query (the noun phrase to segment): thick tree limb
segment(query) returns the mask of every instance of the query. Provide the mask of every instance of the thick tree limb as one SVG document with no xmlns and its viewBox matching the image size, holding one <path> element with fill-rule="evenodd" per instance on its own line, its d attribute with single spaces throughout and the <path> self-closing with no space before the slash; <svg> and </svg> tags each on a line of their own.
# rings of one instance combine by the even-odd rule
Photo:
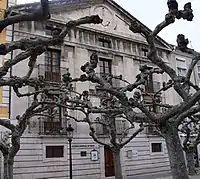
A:
<svg viewBox="0 0 200 179">
<path fill-rule="evenodd" d="M 140 132 L 144 130 L 144 126 L 141 126 L 138 130 L 133 133 L 127 140 L 120 144 L 121 147 L 125 146 L 127 144 L 140 133 Z"/>
<path fill-rule="evenodd" d="M 10 130 L 13 131 L 15 127 L 12 123 L 11 125 L 10 119 L 0 119 L 0 125 L 5 127 Z"/>
<path fill-rule="evenodd" d="M 197 64 L 200 59 L 200 55 L 196 56 L 192 59 L 192 62 L 191 62 L 186 75 L 186 81 L 189 81 L 193 70 L 194 70 L 195 65 Z"/>
<path fill-rule="evenodd" d="M 48 0 L 42 0 L 40 1 L 41 3 L 41 8 L 32 13 L 20 14 L 15 15 L 11 16 L 8 16 L 4 19 L 0 21 L 0 34 L 4 28 L 10 25 L 24 21 L 36 21 L 49 19 L 50 17 L 48 4 Z M 12 11 L 12 8 L 11 8 L 9 9 L 8 10 L 8 11 Z"/>
<path fill-rule="evenodd" d="M 33 54 L 38 56 L 39 55 L 46 51 L 47 47 L 51 45 L 57 45 L 63 42 L 64 37 L 68 34 L 69 30 L 74 27 L 79 25 L 93 23 L 101 23 L 102 21 L 97 14 L 92 16 L 88 16 L 78 19 L 79 20 L 70 21 L 67 23 L 66 23 L 65 27 L 62 31 L 58 36 L 47 39 L 37 39 L 37 38 L 33 40 L 31 39 L 23 39 L 15 42 L 15 41 L 10 44 L 1 44 L 0 49 L 0 54 L 6 54 L 11 51 L 16 49 L 27 50 L 24 52 L 22 52 L 19 54 L 13 59 L 11 59 L 5 62 L 3 66 L 0 69 L 0 78 L 6 75 L 9 69 L 10 68 L 16 64 L 32 56 Z"/>
</svg>

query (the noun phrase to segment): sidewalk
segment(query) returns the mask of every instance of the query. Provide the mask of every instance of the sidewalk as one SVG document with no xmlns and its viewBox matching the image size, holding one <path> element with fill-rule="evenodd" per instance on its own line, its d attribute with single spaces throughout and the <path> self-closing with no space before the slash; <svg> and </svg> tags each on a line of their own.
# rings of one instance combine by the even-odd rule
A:
<svg viewBox="0 0 200 179">
<path fill-rule="evenodd" d="M 198 176 L 190 176 L 190 179 L 200 179 L 200 175 L 196 175 Z M 168 176 L 170 177 L 163 177 L 159 178 L 161 177 L 158 178 L 154 178 L 157 179 L 172 179 L 172 177 Z"/>
<path fill-rule="evenodd" d="M 137 177 L 127 178 L 130 179 L 172 179 L 172 177 L 171 176 L 157 177 L 151 176 L 147 176 L 145 177 Z M 197 176 L 190 176 L 190 179 L 200 179 L 200 175 L 195 175 Z"/>
</svg>

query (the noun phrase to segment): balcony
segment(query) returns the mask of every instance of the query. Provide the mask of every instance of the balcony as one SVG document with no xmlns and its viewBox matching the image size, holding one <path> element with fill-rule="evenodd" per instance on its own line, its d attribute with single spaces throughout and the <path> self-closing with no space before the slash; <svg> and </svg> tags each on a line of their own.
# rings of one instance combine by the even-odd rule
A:
<svg viewBox="0 0 200 179">
<path fill-rule="evenodd" d="M 119 120 L 117 119 L 115 123 L 115 126 L 117 135 L 121 135 L 128 127 L 128 124 L 126 120 Z M 101 124 L 96 124 L 96 134 L 99 135 L 108 135 L 109 133 L 109 132 L 106 126 Z M 126 131 L 127 133 L 129 132 L 127 131 Z"/>
<path fill-rule="evenodd" d="M 153 125 L 149 125 L 146 129 L 146 134 L 149 135 L 153 135 L 160 136 L 160 134 L 157 128 Z"/>
<path fill-rule="evenodd" d="M 66 130 L 67 124 L 66 120 L 63 119 L 58 117 L 52 118 L 45 117 L 41 117 L 39 120 L 39 135 L 64 135 Z"/>
<path fill-rule="evenodd" d="M 161 89 L 161 85 L 160 82 L 154 81 L 148 81 L 145 85 L 145 92 L 148 93 L 156 93 Z"/>
<path fill-rule="evenodd" d="M 112 84 L 113 88 L 118 88 L 122 87 L 121 82 L 121 81 L 118 76 L 108 73 L 97 73 L 97 76 L 103 79 L 111 84 Z M 111 77 L 113 76 L 116 78 Z"/>
<path fill-rule="evenodd" d="M 160 88 L 160 82 L 154 81 L 149 82 L 151 83 L 146 82 L 148 83 L 145 86 L 145 90 L 143 94 L 142 93 L 143 101 L 149 110 L 149 111 L 157 113 L 160 112 L 160 107 L 154 103 L 160 103 L 162 100 L 161 92 L 158 91 L 162 88 Z"/>
<path fill-rule="evenodd" d="M 68 72 L 68 68 L 61 67 L 48 65 L 40 64 L 38 66 L 38 76 L 42 77 L 45 81 L 56 83 L 60 83 L 62 80 L 62 75 L 66 74 Z"/>
</svg>

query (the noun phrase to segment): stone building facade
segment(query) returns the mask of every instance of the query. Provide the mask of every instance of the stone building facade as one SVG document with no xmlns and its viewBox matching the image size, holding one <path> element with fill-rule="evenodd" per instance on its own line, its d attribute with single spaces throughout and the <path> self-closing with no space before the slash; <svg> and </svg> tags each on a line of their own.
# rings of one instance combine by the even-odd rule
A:
<svg viewBox="0 0 200 179">
<path fill-rule="evenodd" d="M 53 28 L 61 29 L 67 21 L 89 15 L 98 14 L 104 20 L 102 24 L 98 25 L 82 25 L 70 31 L 69 35 L 64 40 L 63 46 L 49 47 L 48 51 L 40 56 L 34 69 L 33 76 L 42 76 L 47 80 L 54 82 L 58 82 L 63 74 L 69 71 L 73 77 L 79 77 L 82 73 L 79 67 L 89 60 L 90 55 L 94 52 L 98 52 L 100 63 L 109 66 L 109 73 L 116 75 L 122 74 L 125 79 L 131 82 L 134 82 L 139 71 L 140 66 L 144 64 L 154 66 L 147 59 L 146 55 L 148 51 L 146 40 L 142 35 L 132 33 L 129 29 L 129 25 L 131 21 L 136 20 L 149 31 L 147 27 L 136 19 L 112 0 L 78 0 L 72 1 L 64 0 L 50 1 L 50 6 L 52 17 L 48 22 L 25 22 L 14 25 L 14 41 L 22 38 L 45 37 L 49 37 Z M 30 125 L 21 139 L 21 148 L 15 159 L 14 170 L 14 179 L 51 179 L 55 178 L 62 179 L 69 177 L 69 146 L 66 137 L 54 131 L 55 133 L 50 132 L 51 128 L 44 119 L 35 119 L 30 121 Z M 169 174 L 169 161 L 166 146 L 163 138 L 153 134 L 152 129 L 148 128 L 134 139 L 122 149 L 121 156 L 122 169 L 124 178 L 138 178 L 141 176 L 163 176 Z M 75 135 L 72 144 L 73 170 L 73 179 L 94 179 L 113 178 L 113 164 L 112 160 L 113 156 L 112 152 L 100 145 L 94 142 L 89 135 L 89 129 L 87 124 L 71 122 L 75 131 Z M 162 39 L 158 37 L 156 43 L 159 50 L 159 54 L 166 63 L 177 69 L 177 72 L 184 73 L 184 69 L 180 70 L 179 65 L 183 63 L 177 61 L 185 59 L 185 61 L 191 60 L 190 56 L 178 52 L 174 52 L 170 45 Z M 23 113 L 30 103 L 32 99 L 22 98 L 17 98 L 13 92 L 11 98 L 11 121 L 15 123 L 15 116 Z M 168 80 L 168 75 L 154 75 L 151 80 L 152 86 L 150 93 L 153 93 L 160 88 L 161 83 Z M 162 93 L 161 99 L 167 103 L 175 104 L 180 100 L 173 90 Z M 14 66 L 12 70 L 12 75 L 23 76 L 27 71 L 27 62 L 24 61 Z M 73 87 L 80 92 L 88 88 L 91 93 L 95 91 L 95 85 L 89 83 L 78 83 Z M 33 9 L 39 7 L 39 2 L 25 5 L 19 5 L 14 9 L 17 13 L 22 9 Z M 98 160 L 92 162 L 90 154 L 92 150 L 98 151 Z M 106 139 L 103 129 L 99 128 L 98 131 L 104 141 Z M 59 125 L 59 121 L 54 120 L 54 130 Z M 21 92 L 31 91 L 31 88 L 24 88 Z M 101 67 L 97 66 L 97 73 L 100 73 Z M 66 123 L 63 120 L 60 124 L 66 127 Z M 116 85 L 124 85 L 122 82 Z M 19 52 L 14 52 L 14 56 Z M 193 77 L 195 81 L 195 73 Z"/>
</svg>

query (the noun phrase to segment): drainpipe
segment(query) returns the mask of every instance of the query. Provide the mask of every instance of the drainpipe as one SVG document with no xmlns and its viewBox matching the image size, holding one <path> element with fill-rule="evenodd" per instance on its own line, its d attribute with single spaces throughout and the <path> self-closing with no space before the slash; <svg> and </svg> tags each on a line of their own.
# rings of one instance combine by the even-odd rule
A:
<svg viewBox="0 0 200 179">
<path fill-rule="evenodd" d="M 11 101 L 12 103 L 11 98 L 12 92 L 12 88 L 13 87 L 9 86 L 9 119 L 11 119 Z M 12 33 L 11 42 L 15 41 L 14 40 L 14 28 L 15 30 L 14 25 L 13 23 L 12 28 Z M 12 65 L 10 69 L 10 74 L 9 75 L 11 79 L 12 76 Z M 13 51 L 11 51 L 11 62 L 13 58 Z"/>
</svg>

